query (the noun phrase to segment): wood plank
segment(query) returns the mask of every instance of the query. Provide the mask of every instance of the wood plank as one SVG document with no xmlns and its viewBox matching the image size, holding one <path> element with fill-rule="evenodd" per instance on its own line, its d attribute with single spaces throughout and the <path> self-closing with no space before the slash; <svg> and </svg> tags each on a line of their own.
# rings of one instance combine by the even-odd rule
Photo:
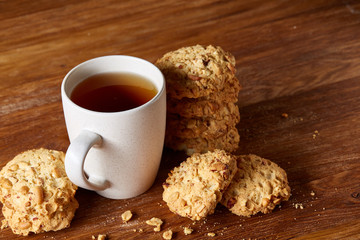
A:
<svg viewBox="0 0 360 240">
<path fill-rule="evenodd" d="M 347 239 L 352 240 L 359 239 L 360 237 L 359 228 L 360 230 L 360 221 L 355 221 L 348 223 L 344 224 L 321 231 L 306 235 L 295 239 L 299 240 L 304 239 L 315 239 L 324 240 L 332 238 L 335 236 L 339 239 Z"/>
</svg>

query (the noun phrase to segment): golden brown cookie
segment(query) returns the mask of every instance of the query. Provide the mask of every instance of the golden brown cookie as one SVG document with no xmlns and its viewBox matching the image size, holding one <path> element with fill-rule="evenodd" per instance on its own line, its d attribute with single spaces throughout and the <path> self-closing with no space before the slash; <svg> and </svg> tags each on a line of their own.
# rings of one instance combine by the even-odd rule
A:
<svg viewBox="0 0 360 240">
<path fill-rule="evenodd" d="M 189 118 L 181 117 L 177 115 L 173 114 L 168 114 L 167 119 L 167 123 L 166 134 L 182 138 L 196 138 L 198 137 L 208 139 L 213 139 L 222 136 L 227 133 L 229 129 L 234 128 L 240 120 L 240 114 L 225 115 L 222 119 L 218 120 L 213 118 Z"/>
<path fill-rule="evenodd" d="M 244 155 L 239 156 L 237 164 L 238 170 L 231 183 L 224 193 L 221 203 L 229 209 L 233 213 L 242 216 L 250 216 L 259 212 L 268 213 L 272 211 L 281 201 L 288 200 L 290 196 L 290 188 L 289 186 L 286 172 L 276 164 L 268 160 L 255 155 Z"/>
<path fill-rule="evenodd" d="M 40 149 L 26 151 L 18 155 L 12 160 L 7 163 L 0 172 L 0 200 L 3 204 L 2 212 L 9 225 L 14 233 L 26 236 L 31 232 L 38 233 L 54 230 L 54 231 L 69 227 L 72 219 L 78 206 L 78 203 L 74 196 L 77 188 L 67 177 L 64 166 L 64 160 L 65 154 L 60 151 Z"/>
<path fill-rule="evenodd" d="M 190 98 L 196 98 L 204 96 L 223 90 L 226 82 L 238 82 L 235 76 L 235 57 L 229 53 L 224 51 L 221 47 L 207 46 L 195 45 L 197 46 L 184 47 L 174 51 L 167 53 L 161 58 L 157 60 L 155 64 L 165 76 L 167 92 L 168 96 L 175 99 L 180 99 L 185 97 Z"/>
<path fill-rule="evenodd" d="M 215 207 L 222 197 L 222 193 L 230 183 L 237 170 L 236 163 L 236 157 L 221 150 L 217 150 L 217 149 L 212 152 L 208 152 L 204 154 L 194 154 L 185 161 L 181 163 L 179 167 L 175 167 L 171 172 L 163 185 L 164 190 L 163 195 L 163 199 L 167 204 L 171 211 L 184 217 L 187 217 L 193 220 L 199 220 L 214 212 Z"/>
<path fill-rule="evenodd" d="M 237 128 L 233 128 L 229 129 L 227 133 L 217 138 L 213 139 L 205 139 L 200 137 L 196 138 L 182 138 L 174 136 L 167 135 L 165 139 L 165 145 L 170 148 L 177 151 L 185 151 L 187 155 L 191 155 L 194 153 L 203 153 L 217 149 L 222 149 L 230 153 L 235 152 L 238 148 L 240 137 Z"/>
<path fill-rule="evenodd" d="M 215 119 L 220 120 L 224 118 L 224 116 L 233 115 L 239 115 L 239 109 L 235 102 L 224 102 L 209 100 L 204 100 L 184 98 L 179 100 L 168 99 L 167 104 L 167 109 L 168 113 L 177 114 L 185 118 L 210 117 Z"/>
</svg>

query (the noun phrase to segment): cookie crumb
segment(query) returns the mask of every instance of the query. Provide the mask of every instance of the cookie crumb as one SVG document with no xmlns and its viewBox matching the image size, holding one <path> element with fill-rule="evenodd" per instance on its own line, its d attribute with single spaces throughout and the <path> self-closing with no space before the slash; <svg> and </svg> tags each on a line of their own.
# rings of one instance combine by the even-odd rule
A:
<svg viewBox="0 0 360 240">
<path fill-rule="evenodd" d="M 288 114 L 287 113 L 283 113 L 280 115 L 284 118 L 288 118 Z"/>
<path fill-rule="evenodd" d="M 133 215 L 131 211 L 129 210 L 125 211 L 124 214 L 123 212 L 121 216 L 123 221 L 123 222 L 127 223 L 132 217 Z"/>
<path fill-rule="evenodd" d="M 311 196 L 315 196 L 315 192 L 313 191 L 311 191 L 310 194 Z"/>
<path fill-rule="evenodd" d="M 155 232 L 159 232 L 160 230 L 160 228 L 163 223 L 163 221 L 161 219 L 155 217 L 151 218 L 152 219 L 146 221 L 146 224 L 153 226 L 155 226 L 154 230 Z"/>
<path fill-rule="evenodd" d="M 193 231 L 193 229 L 186 227 L 184 227 L 184 234 L 187 235 L 191 234 Z"/>
<path fill-rule="evenodd" d="M 215 237 L 216 235 L 216 234 L 212 232 L 208 232 L 210 233 L 207 233 L 207 236 L 211 237 Z"/>
<path fill-rule="evenodd" d="M 173 233 L 172 230 L 168 230 L 164 232 L 162 236 L 163 238 L 164 239 L 169 240 L 173 239 L 172 238 Z"/>
<path fill-rule="evenodd" d="M 303 204 L 301 203 L 296 203 L 295 205 L 294 203 L 294 206 L 296 209 L 301 208 L 299 209 L 304 209 Z"/>
<path fill-rule="evenodd" d="M 318 130 L 315 130 L 313 135 L 312 135 L 314 140 L 315 139 L 316 139 L 317 136 L 319 136 L 319 134 Z"/>
<path fill-rule="evenodd" d="M 95 239 L 100 240 L 105 240 L 107 238 L 106 234 L 99 234 L 97 238 L 93 235 L 92 234 L 92 239 L 95 240 Z"/>
</svg>

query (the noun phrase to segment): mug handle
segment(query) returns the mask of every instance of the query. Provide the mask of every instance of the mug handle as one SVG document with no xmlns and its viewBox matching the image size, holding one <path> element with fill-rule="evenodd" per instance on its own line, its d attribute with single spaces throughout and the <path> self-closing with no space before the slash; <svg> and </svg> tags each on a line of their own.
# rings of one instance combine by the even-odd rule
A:
<svg viewBox="0 0 360 240">
<path fill-rule="evenodd" d="M 101 136 L 93 132 L 86 130 L 82 130 L 78 136 L 72 141 L 66 153 L 65 160 L 65 170 L 70 180 L 76 185 L 82 188 L 90 190 L 99 191 L 103 190 L 109 187 L 109 183 L 107 180 L 99 178 L 100 177 L 90 176 L 86 177 L 84 169 L 84 164 L 86 156 L 89 150 L 95 145 L 99 145 L 103 142 Z"/>
</svg>

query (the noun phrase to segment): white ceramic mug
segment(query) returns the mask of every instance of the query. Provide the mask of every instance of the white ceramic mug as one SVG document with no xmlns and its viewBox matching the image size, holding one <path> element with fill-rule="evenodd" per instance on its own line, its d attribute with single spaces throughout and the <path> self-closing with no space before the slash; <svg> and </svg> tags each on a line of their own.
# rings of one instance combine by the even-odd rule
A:
<svg viewBox="0 0 360 240">
<path fill-rule="evenodd" d="M 71 142 L 66 154 L 65 163 L 66 172 L 70 180 L 80 187 L 94 191 L 105 197 L 115 199 L 123 199 L 138 196 L 150 188 L 156 177 L 160 163 L 164 142 L 166 115 L 166 94 L 164 77 L 158 68 L 149 62 L 135 57 L 118 55 L 95 58 L 80 64 L 71 70 L 64 78 L 61 88 L 62 101 L 68 135 Z M 156 96 L 146 103 L 138 107 L 129 110 L 117 112 L 96 112 L 81 107 L 72 102 L 70 98 L 72 90 L 81 82 L 92 75 L 106 72 L 122 72 L 133 73 L 143 76 L 152 82 L 157 90 Z"/>
</svg>

